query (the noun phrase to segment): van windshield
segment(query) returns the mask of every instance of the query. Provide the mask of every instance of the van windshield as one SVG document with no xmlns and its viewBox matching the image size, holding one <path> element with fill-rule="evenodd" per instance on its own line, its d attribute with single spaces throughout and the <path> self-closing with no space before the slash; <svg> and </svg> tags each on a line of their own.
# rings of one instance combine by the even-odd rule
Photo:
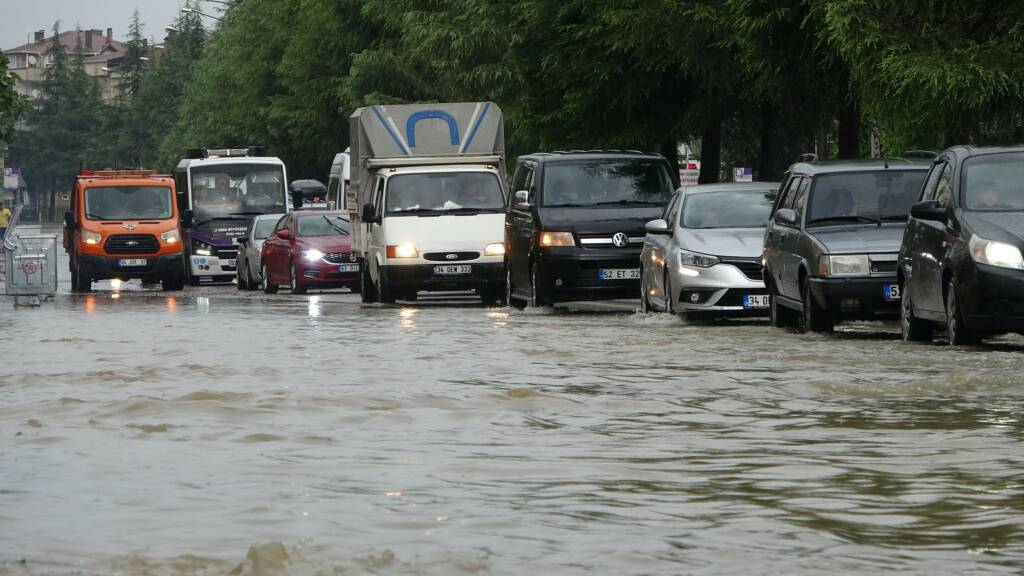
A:
<svg viewBox="0 0 1024 576">
<path fill-rule="evenodd" d="M 115 186 L 87 188 L 85 192 L 85 204 L 86 218 L 90 220 L 166 220 L 172 218 L 172 195 L 169 187 L 159 186 Z"/>
<path fill-rule="evenodd" d="M 504 198 L 501 186 L 496 174 L 488 172 L 449 172 L 442 173 L 402 174 L 393 176 L 388 179 L 386 196 L 386 212 L 391 215 L 412 214 L 427 212 L 458 212 L 467 213 L 504 212 Z"/>
<path fill-rule="evenodd" d="M 675 189 L 665 161 L 650 159 L 594 159 L 590 160 L 549 162 L 544 169 L 543 205 L 549 207 L 618 205 L 664 206 Z"/>
<path fill-rule="evenodd" d="M 196 222 L 201 222 L 216 218 L 240 217 L 246 215 L 286 212 L 287 195 L 283 170 L 280 165 L 248 163 L 220 163 L 206 166 L 196 166 L 191 169 L 191 200 Z"/>
<path fill-rule="evenodd" d="M 816 175 L 808 200 L 806 225 L 831 225 L 862 222 L 867 223 L 878 223 L 884 221 L 906 221 L 912 205 L 920 192 L 927 172 L 923 170 L 890 170 L 872 171 Z"/>
</svg>

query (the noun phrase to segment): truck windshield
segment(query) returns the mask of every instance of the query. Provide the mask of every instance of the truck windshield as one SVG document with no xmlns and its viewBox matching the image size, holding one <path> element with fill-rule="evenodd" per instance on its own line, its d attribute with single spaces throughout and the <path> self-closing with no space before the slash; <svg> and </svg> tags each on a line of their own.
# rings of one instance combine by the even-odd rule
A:
<svg viewBox="0 0 1024 576">
<path fill-rule="evenodd" d="M 303 216 L 298 219 L 297 228 L 297 236 L 302 237 L 310 237 L 339 235 L 346 236 L 350 235 L 350 223 L 348 219 L 339 215 L 316 215 L 314 216 Z"/>
<path fill-rule="evenodd" d="M 667 203 L 673 192 L 674 188 L 666 162 L 652 159 L 595 159 L 582 161 L 550 162 L 545 166 L 543 206 L 551 207 L 618 205 L 661 206 Z"/>
<path fill-rule="evenodd" d="M 877 172 L 865 172 L 826 174 L 816 176 L 809 196 L 807 208 L 807 225 L 831 225 L 855 222 L 876 223 L 883 221 L 905 221 L 914 202 L 920 191 L 927 172 L 923 170 L 881 170 Z"/>
<path fill-rule="evenodd" d="M 164 220 L 172 218 L 172 196 L 170 188 L 161 186 L 115 186 L 88 188 L 85 192 L 85 204 L 86 218 L 90 220 Z"/>
<path fill-rule="evenodd" d="M 682 225 L 685 228 L 707 229 L 712 228 L 764 228 L 769 218 L 776 191 L 772 190 L 756 190 L 709 192 L 694 194 L 686 197 L 683 208 Z"/>
<path fill-rule="evenodd" d="M 286 188 L 282 166 L 248 163 L 219 164 L 193 167 L 191 171 L 191 205 L 197 222 L 218 218 L 239 217 L 248 215 L 286 212 Z"/>
<path fill-rule="evenodd" d="M 386 213 L 391 214 L 413 214 L 421 212 L 502 212 L 504 208 L 504 197 L 497 175 L 489 172 L 450 172 L 442 173 L 400 174 L 388 178 L 386 197 Z"/>
<path fill-rule="evenodd" d="M 964 162 L 962 185 L 962 203 L 966 210 L 991 211 L 1024 211 L 1024 153 L 1009 153 L 989 154 L 970 158 Z"/>
</svg>

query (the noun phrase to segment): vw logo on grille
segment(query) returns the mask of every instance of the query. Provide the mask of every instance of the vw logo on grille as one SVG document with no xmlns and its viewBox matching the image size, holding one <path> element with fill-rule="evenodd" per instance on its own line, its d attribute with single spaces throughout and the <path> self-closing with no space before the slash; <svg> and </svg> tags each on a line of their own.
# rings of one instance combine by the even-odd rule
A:
<svg viewBox="0 0 1024 576">
<path fill-rule="evenodd" d="M 124 230 L 133 231 L 137 229 L 137 226 L 136 226 L 132 224 L 127 224 L 123 225 Z"/>
<path fill-rule="evenodd" d="M 458 254 L 453 253 L 449 253 L 444 257 L 448 260 L 456 260 L 459 258 Z"/>
<path fill-rule="evenodd" d="M 620 248 L 625 247 L 628 243 L 628 236 L 624 233 L 620 232 L 613 235 L 612 242 L 615 246 Z"/>
</svg>

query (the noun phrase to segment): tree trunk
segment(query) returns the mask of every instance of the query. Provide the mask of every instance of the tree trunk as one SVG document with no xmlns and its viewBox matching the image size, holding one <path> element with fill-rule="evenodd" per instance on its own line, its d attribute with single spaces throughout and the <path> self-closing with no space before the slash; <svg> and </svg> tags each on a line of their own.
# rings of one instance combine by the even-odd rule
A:
<svg viewBox="0 0 1024 576">
<path fill-rule="evenodd" d="M 760 147 L 758 171 L 756 179 L 760 181 L 777 181 L 781 175 L 781 170 L 778 170 L 775 150 L 778 143 L 775 126 L 776 111 L 773 105 L 764 103 L 761 107 Z"/>
<path fill-rule="evenodd" d="M 838 140 L 838 159 L 854 159 L 859 157 L 860 135 L 860 117 L 859 102 L 856 96 L 850 91 L 843 98 L 842 105 L 839 115 Z"/>
<path fill-rule="evenodd" d="M 53 177 L 51 184 L 49 199 L 48 214 L 47 220 L 50 222 L 55 222 L 55 210 L 57 191 L 57 178 Z"/>
<path fill-rule="evenodd" d="M 679 171 L 678 144 L 676 140 L 667 138 L 660 142 L 660 153 L 667 159 L 670 164 L 674 180 L 678 177 Z"/>
<path fill-rule="evenodd" d="M 698 184 L 715 183 L 720 182 L 721 162 L 721 118 L 716 118 L 714 122 L 705 129 L 702 134 L 701 145 L 701 162 Z"/>
</svg>

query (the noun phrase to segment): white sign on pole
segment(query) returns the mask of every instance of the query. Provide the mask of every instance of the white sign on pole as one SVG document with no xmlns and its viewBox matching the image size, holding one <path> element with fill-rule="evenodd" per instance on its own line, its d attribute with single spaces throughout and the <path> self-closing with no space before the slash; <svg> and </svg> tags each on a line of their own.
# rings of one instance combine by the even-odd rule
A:
<svg viewBox="0 0 1024 576">
<path fill-rule="evenodd" d="M 753 174 L 752 167 L 736 167 L 733 172 L 734 176 L 734 182 L 753 182 Z"/>
</svg>

